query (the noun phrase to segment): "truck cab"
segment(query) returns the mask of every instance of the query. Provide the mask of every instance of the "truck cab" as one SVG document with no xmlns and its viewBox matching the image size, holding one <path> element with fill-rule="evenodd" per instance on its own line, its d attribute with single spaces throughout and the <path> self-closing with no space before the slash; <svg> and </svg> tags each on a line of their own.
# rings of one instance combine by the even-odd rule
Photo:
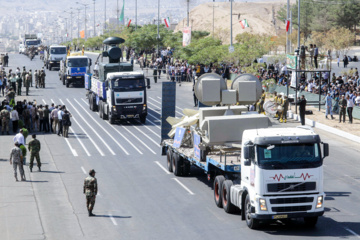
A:
<svg viewBox="0 0 360 240">
<path fill-rule="evenodd" d="M 85 75 L 90 72 L 90 67 L 92 63 L 91 59 L 86 56 L 68 56 L 65 61 L 63 59 L 60 63 L 60 68 L 59 75 L 61 82 L 69 88 L 70 84 L 77 85 L 84 87 L 85 87 Z"/>
<path fill-rule="evenodd" d="M 19 47 L 19 54 L 24 54 L 25 52 L 25 45 L 24 44 L 20 44 Z"/>
<path fill-rule="evenodd" d="M 67 50 L 66 46 L 54 45 L 52 45 L 46 50 L 44 58 L 44 63 L 46 67 L 47 70 L 48 68 L 51 72 L 54 67 L 60 67 L 60 61 L 65 61 L 66 59 L 67 54 Z"/>
<path fill-rule="evenodd" d="M 278 220 L 292 218 L 304 218 L 305 224 L 313 226 L 316 224 L 318 217 L 323 215 L 324 211 L 323 203 L 325 196 L 323 185 L 323 158 L 329 155 L 328 144 L 323 144 L 323 150 L 321 150 L 321 141 L 319 135 L 312 131 L 312 129 L 296 128 L 269 128 L 267 129 L 258 129 L 244 130 L 243 135 L 241 161 L 241 184 L 231 186 L 231 203 L 242 210 L 242 217 L 250 228 L 256 228 L 260 220 Z"/>
</svg>

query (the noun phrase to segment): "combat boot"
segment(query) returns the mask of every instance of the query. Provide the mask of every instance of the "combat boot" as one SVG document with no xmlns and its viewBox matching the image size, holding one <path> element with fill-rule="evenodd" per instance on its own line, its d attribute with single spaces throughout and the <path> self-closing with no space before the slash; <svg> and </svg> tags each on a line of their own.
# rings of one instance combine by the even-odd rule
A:
<svg viewBox="0 0 360 240">
<path fill-rule="evenodd" d="M 91 212 L 93 211 L 91 210 L 89 210 L 89 216 L 97 216 Z"/>
<path fill-rule="evenodd" d="M 18 181 L 17 175 L 14 175 L 16 181 Z"/>
<path fill-rule="evenodd" d="M 38 171 L 41 172 L 41 167 L 38 167 Z"/>
<path fill-rule="evenodd" d="M 32 172 L 32 168 L 30 166 L 30 172 Z"/>
<path fill-rule="evenodd" d="M 279 122 L 282 123 L 283 121 L 283 119 L 280 119 Z"/>
<path fill-rule="evenodd" d="M 287 121 L 287 119 L 284 119 L 284 123 L 288 122 Z"/>
</svg>

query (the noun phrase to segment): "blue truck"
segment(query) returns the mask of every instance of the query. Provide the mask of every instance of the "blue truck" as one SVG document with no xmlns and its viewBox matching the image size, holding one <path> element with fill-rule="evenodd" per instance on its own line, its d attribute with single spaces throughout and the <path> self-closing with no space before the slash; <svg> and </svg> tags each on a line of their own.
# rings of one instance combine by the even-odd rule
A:
<svg viewBox="0 0 360 240">
<path fill-rule="evenodd" d="M 73 85 L 77 85 L 83 87 L 85 87 L 85 75 L 90 72 L 90 67 L 92 63 L 91 59 L 89 57 L 85 56 L 68 56 L 65 61 L 61 61 L 60 64 L 59 78 L 66 87 L 70 87 L 71 83 Z"/>
</svg>

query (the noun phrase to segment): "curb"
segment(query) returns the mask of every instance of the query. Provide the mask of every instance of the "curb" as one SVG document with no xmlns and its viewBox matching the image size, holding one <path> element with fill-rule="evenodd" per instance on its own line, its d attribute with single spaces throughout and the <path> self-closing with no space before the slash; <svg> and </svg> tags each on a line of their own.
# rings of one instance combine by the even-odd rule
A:
<svg viewBox="0 0 360 240">
<path fill-rule="evenodd" d="M 319 123 L 310 119 L 306 118 L 305 119 L 305 124 L 328 132 L 345 138 L 355 142 L 360 143 L 360 137 L 341 130 L 331 127 L 321 123 Z M 300 116 L 291 112 L 288 112 L 288 117 L 300 122 Z"/>
</svg>

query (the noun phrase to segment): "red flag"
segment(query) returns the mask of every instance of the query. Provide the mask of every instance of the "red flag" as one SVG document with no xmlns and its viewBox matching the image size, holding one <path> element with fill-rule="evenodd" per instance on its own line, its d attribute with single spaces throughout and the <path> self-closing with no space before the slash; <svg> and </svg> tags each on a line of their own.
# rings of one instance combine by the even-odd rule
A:
<svg viewBox="0 0 360 240">
<path fill-rule="evenodd" d="M 288 32 L 290 24 L 290 21 L 288 19 L 286 22 L 286 32 Z"/>
<path fill-rule="evenodd" d="M 131 18 L 128 23 L 127 27 L 129 27 L 131 23 Z"/>
<path fill-rule="evenodd" d="M 167 18 L 164 18 L 164 20 L 166 28 L 169 28 L 169 23 Z"/>
</svg>

